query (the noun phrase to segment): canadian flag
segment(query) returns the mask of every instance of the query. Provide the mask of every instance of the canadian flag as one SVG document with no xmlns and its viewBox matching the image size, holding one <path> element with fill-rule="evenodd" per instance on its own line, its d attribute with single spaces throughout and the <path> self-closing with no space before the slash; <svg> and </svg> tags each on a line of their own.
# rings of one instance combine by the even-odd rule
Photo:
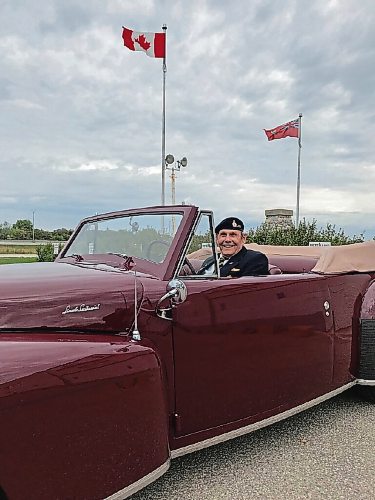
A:
<svg viewBox="0 0 375 500">
<path fill-rule="evenodd" d="M 164 58 L 166 53 L 166 45 L 165 41 L 166 37 L 165 33 L 159 33 L 137 32 L 124 27 L 123 26 L 123 30 L 122 37 L 124 42 L 124 46 L 128 48 L 133 51 L 144 51 L 148 56 L 158 58 Z"/>
</svg>

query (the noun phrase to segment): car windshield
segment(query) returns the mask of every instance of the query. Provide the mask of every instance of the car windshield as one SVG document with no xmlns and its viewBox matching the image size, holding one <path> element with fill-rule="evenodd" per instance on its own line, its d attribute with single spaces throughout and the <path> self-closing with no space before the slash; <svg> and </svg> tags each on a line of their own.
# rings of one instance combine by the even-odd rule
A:
<svg viewBox="0 0 375 500">
<path fill-rule="evenodd" d="M 64 257 L 104 254 L 119 254 L 123 256 L 130 256 L 148 260 L 155 263 L 163 263 L 182 218 L 182 214 L 170 213 L 158 214 L 145 214 L 120 216 L 84 223 L 65 253 Z"/>
</svg>

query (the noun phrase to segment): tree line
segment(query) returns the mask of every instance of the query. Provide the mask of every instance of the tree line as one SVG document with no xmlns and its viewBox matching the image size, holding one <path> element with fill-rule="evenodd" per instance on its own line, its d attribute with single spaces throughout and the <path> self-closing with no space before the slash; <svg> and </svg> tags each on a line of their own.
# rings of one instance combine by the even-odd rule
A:
<svg viewBox="0 0 375 500">
<path fill-rule="evenodd" d="M 292 224 L 286 227 L 280 227 L 265 223 L 260 224 L 258 227 L 249 229 L 247 233 L 247 242 L 254 242 L 259 244 L 280 245 L 307 245 L 312 241 L 316 242 L 321 241 L 329 242 L 333 245 L 342 245 L 363 242 L 365 238 L 363 234 L 351 236 L 346 235 L 342 228 L 338 228 L 333 224 L 327 223 L 325 227 L 318 228 L 317 220 L 307 221 L 304 218 L 297 227 Z M 34 228 L 30 220 L 25 219 L 23 220 L 18 220 L 12 225 L 6 222 L 0 224 L 0 240 L 29 240 L 33 239 L 33 232 L 35 240 L 44 240 L 63 241 L 68 240 L 73 231 L 72 229 L 61 228 L 50 231 Z M 196 236 L 195 241 L 197 248 L 200 248 L 201 241 L 206 241 L 206 235 Z"/>
<path fill-rule="evenodd" d="M 333 224 L 327 223 L 325 227 L 318 228 L 317 220 L 307 221 L 304 218 L 297 227 L 292 224 L 285 227 L 280 227 L 267 223 L 263 223 L 256 228 L 248 230 L 247 243 L 253 242 L 258 244 L 267 245 L 280 245 L 303 246 L 308 246 L 310 242 L 329 242 L 333 245 L 344 245 L 364 242 L 364 235 L 362 234 L 351 236 L 346 235 L 342 228 L 338 228 Z"/>
<path fill-rule="evenodd" d="M 17 220 L 15 224 L 10 224 L 7 222 L 0 223 L 0 240 L 45 240 L 64 241 L 69 238 L 73 231 L 72 229 L 61 228 L 50 231 L 34 228 L 32 222 L 26 219 L 21 220 Z"/>
</svg>

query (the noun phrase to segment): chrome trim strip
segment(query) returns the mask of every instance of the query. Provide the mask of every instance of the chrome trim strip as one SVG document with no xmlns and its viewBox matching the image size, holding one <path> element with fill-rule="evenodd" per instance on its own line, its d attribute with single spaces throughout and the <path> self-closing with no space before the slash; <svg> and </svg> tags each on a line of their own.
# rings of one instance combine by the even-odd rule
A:
<svg viewBox="0 0 375 500">
<path fill-rule="evenodd" d="M 375 380 L 359 379 L 357 379 L 356 383 L 360 385 L 371 386 L 375 386 Z"/>
<path fill-rule="evenodd" d="M 127 498 L 148 485 L 157 479 L 165 473 L 169 469 L 170 465 L 170 458 L 166 462 L 159 467 L 142 478 L 121 490 L 104 499 L 105 500 L 121 500 Z"/>
<path fill-rule="evenodd" d="M 341 393 L 353 386 L 356 385 L 357 381 L 353 381 L 331 392 L 279 414 L 241 428 L 198 442 L 175 450 L 171 450 L 171 458 L 176 458 L 183 455 L 197 451 L 204 448 L 218 444 L 243 435 L 252 432 L 290 417 L 298 413 L 316 405 Z"/>
</svg>

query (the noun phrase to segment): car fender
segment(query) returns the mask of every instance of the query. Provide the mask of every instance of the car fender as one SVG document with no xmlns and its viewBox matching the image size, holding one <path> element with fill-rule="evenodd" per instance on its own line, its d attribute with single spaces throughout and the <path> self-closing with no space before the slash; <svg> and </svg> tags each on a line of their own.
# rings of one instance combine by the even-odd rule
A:
<svg viewBox="0 0 375 500">
<path fill-rule="evenodd" d="M 2 431 L 0 455 L 0 489 L 7 498 L 17 499 L 84 498 L 96 499 L 111 498 L 125 498 L 161 475 L 169 467 L 168 423 L 165 394 L 159 359 L 153 349 L 134 342 L 106 335 L 39 334 L 35 332 L 31 335 L 0 334 L 0 356 L 4 361 L 0 375 L 0 427 Z"/>
</svg>

